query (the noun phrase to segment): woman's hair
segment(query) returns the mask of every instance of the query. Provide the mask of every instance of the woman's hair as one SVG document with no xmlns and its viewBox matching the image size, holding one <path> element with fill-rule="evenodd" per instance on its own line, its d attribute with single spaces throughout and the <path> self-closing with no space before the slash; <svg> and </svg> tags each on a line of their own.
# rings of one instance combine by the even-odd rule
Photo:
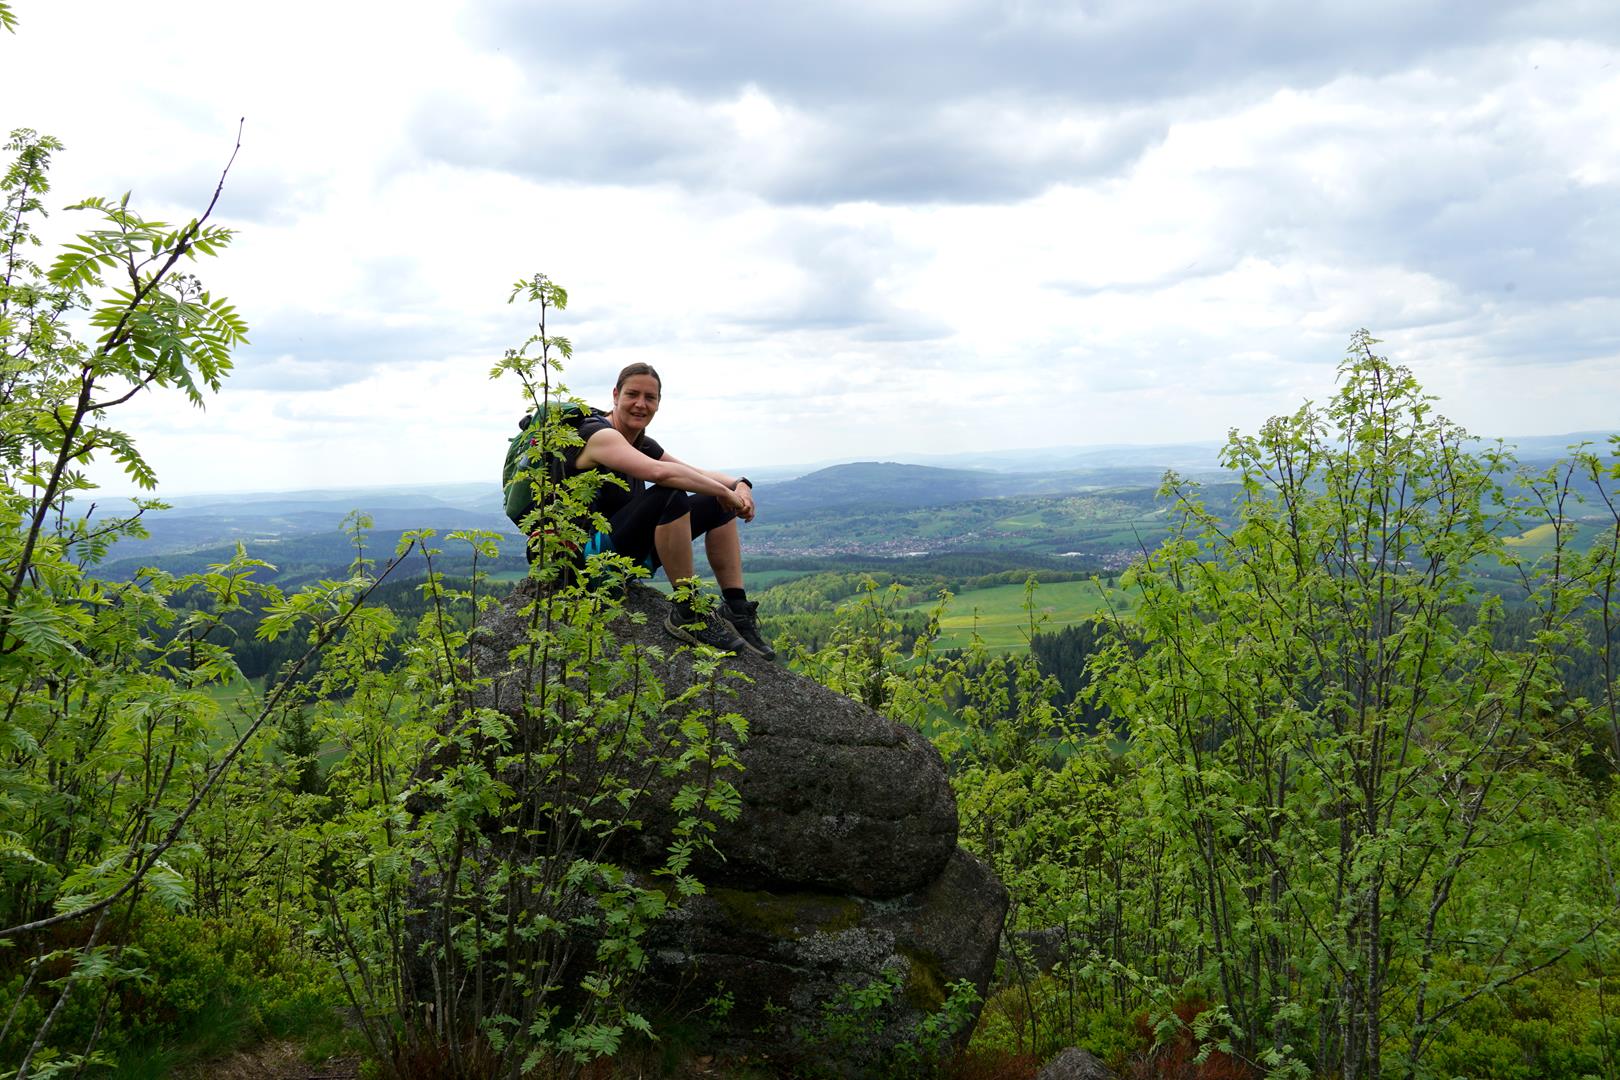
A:
<svg viewBox="0 0 1620 1080">
<path fill-rule="evenodd" d="M 662 384 L 661 378 L 656 370 L 649 363 L 637 362 L 624 367 L 620 372 L 614 387 L 615 392 L 621 389 L 624 383 L 628 378 L 641 375 L 647 375 L 653 377 L 658 382 L 660 393 Z"/>
</svg>

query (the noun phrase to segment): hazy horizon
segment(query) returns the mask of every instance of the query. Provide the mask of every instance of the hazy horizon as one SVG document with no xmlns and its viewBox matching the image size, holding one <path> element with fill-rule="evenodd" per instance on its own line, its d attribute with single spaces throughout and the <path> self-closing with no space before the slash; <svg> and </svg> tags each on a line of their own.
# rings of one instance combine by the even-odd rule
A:
<svg viewBox="0 0 1620 1080">
<path fill-rule="evenodd" d="M 1048 467 L 1037 461 L 1015 470 L 993 465 L 995 458 L 1028 454 L 1070 455 L 1130 450 L 1144 455 L 1143 465 L 1152 464 L 1146 453 L 1158 449 L 1169 451 L 1209 451 L 1209 469 L 1218 466 L 1213 456 L 1224 444 L 1224 440 L 1175 443 L 1147 442 L 1139 443 L 1075 444 L 1067 446 L 966 451 L 952 453 L 830 459 L 779 466 L 757 466 L 735 463 L 720 466 L 741 473 L 756 473 L 763 482 L 782 482 L 836 466 L 875 462 L 1002 471 L 1043 471 Z M 146 498 L 173 499 L 237 498 L 252 496 L 336 495 L 347 492 L 417 492 L 485 486 L 498 489 L 499 460 L 494 463 L 488 477 L 430 481 L 422 483 L 345 481 L 328 485 L 308 485 L 286 488 L 251 488 L 174 491 L 161 484 L 154 493 L 104 487 L 76 496 L 81 500 Z M 1531 442 L 1541 454 L 1583 441 L 1599 442 L 1620 433 L 1619 429 L 1500 437 L 1511 448 Z M 1049 465 L 1053 472 L 1078 467 L 1065 459 Z M 1472 435 L 1477 442 L 1495 441 L 1498 436 Z"/>
</svg>

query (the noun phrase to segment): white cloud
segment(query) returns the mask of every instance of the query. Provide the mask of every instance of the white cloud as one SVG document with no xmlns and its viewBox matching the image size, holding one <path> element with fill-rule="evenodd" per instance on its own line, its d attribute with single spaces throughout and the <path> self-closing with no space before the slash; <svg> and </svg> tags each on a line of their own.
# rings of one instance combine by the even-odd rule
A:
<svg viewBox="0 0 1620 1080">
<path fill-rule="evenodd" d="M 1481 4 L 1465 19 L 1394 4 L 1323 4 L 1315 21 L 1268 3 L 1217 18 L 1196 4 L 1025 4 L 751 5 L 720 20 L 707 5 L 616 2 L 569 8 L 496 0 L 247 7 L 178 0 L 130 21 L 121 5 L 18 0 L 19 35 L 0 42 L 17 84 L 53 90 L 0 103 L 0 123 L 50 130 L 70 143 L 55 172 L 58 201 L 133 187 L 137 206 L 172 219 L 204 205 L 244 114 L 244 145 L 220 208 L 240 238 L 204 275 L 254 326 L 236 378 L 204 413 L 147 396 L 125 416 L 172 491 L 488 478 L 520 408 L 515 389 L 486 381 L 489 365 L 532 330 L 533 313 L 504 303 L 512 281 L 542 269 L 570 288 L 574 303 L 550 327 L 575 341 L 572 388 L 602 401 L 618 366 L 645 359 L 662 369 L 670 391 L 656 431 L 682 458 L 723 466 L 898 456 L 993 446 L 1210 439 L 1328 394 L 1348 333 L 1367 325 L 1441 397 L 1444 410 L 1479 432 L 1532 434 L 1608 426 L 1620 383 L 1620 110 L 1620 40 L 1614 14 L 1585 3 Z"/>
</svg>

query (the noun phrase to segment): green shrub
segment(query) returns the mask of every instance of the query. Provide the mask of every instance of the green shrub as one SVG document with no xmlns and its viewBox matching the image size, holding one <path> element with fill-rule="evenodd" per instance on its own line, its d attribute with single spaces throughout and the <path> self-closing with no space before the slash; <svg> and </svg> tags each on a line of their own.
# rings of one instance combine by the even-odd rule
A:
<svg viewBox="0 0 1620 1080">
<path fill-rule="evenodd" d="M 1133 1054 L 1145 1048 L 1132 1016 L 1115 1010 L 1077 1008 L 1067 984 L 1047 973 L 1030 980 L 1027 987 L 1015 984 L 993 992 L 984 1007 L 969 1044 L 970 1053 L 992 1055 L 1032 1053 L 1044 1060 L 1068 1046 L 1082 1047 L 1116 1068 Z M 1033 1028 L 1035 1034 L 1033 1046 L 1028 1033 Z"/>
<path fill-rule="evenodd" d="M 119 1075 L 160 1076 L 185 1062 L 214 1057 L 266 1036 L 293 1037 L 331 1036 L 341 1027 L 335 1008 L 341 994 L 319 958 L 298 951 L 269 917 L 255 912 L 225 923 L 149 908 L 140 909 L 127 944 L 113 962 L 126 973 L 109 989 L 105 979 L 88 983 L 70 997 L 50 1033 L 53 1052 L 38 1060 L 74 1053 L 89 1045 L 100 1019 L 99 1057 L 118 1062 Z M 20 1061 L 55 997 L 54 982 L 68 970 L 63 959 L 60 972 L 48 966 L 21 1003 L 0 1050 L 0 1060 Z M 19 972 L 0 985 L 0 1017 L 10 1013 L 25 980 Z"/>
<path fill-rule="evenodd" d="M 252 913 L 230 922 L 207 921 L 193 917 L 149 912 L 141 923 L 131 950 L 142 955 L 146 974 L 125 993 L 124 1007 L 129 1043 L 144 1045 L 191 1039 L 207 1028 L 239 1031 L 243 1038 L 299 1034 L 332 1025 L 339 992 L 317 959 L 293 950 L 284 933 L 264 914 Z"/>
<path fill-rule="evenodd" d="M 1620 1064 L 1620 976 L 1593 977 L 1573 968 L 1554 968 L 1476 999 L 1460 1009 L 1456 1020 L 1439 1034 L 1428 1059 L 1436 1076 L 1488 1076 L 1502 1080 L 1547 1080 L 1612 1075 Z"/>
</svg>

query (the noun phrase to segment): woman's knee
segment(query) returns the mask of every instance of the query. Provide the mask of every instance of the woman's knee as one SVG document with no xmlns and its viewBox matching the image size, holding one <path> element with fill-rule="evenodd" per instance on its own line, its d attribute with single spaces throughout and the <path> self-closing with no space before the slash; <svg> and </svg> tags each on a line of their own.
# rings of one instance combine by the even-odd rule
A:
<svg viewBox="0 0 1620 1080">
<path fill-rule="evenodd" d="M 724 507 L 716 497 L 707 495 L 691 496 L 690 503 L 692 512 L 694 537 L 706 534 L 717 529 L 721 529 L 736 520 L 735 512 Z"/>
<path fill-rule="evenodd" d="M 647 497 L 655 499 L 659 507 L 658 526 L 669 525 L 687 516 L 691 513 L 690 497 L 687 492 L 678 489 L 656 486 L 648 490 Z"/>
</svg>

